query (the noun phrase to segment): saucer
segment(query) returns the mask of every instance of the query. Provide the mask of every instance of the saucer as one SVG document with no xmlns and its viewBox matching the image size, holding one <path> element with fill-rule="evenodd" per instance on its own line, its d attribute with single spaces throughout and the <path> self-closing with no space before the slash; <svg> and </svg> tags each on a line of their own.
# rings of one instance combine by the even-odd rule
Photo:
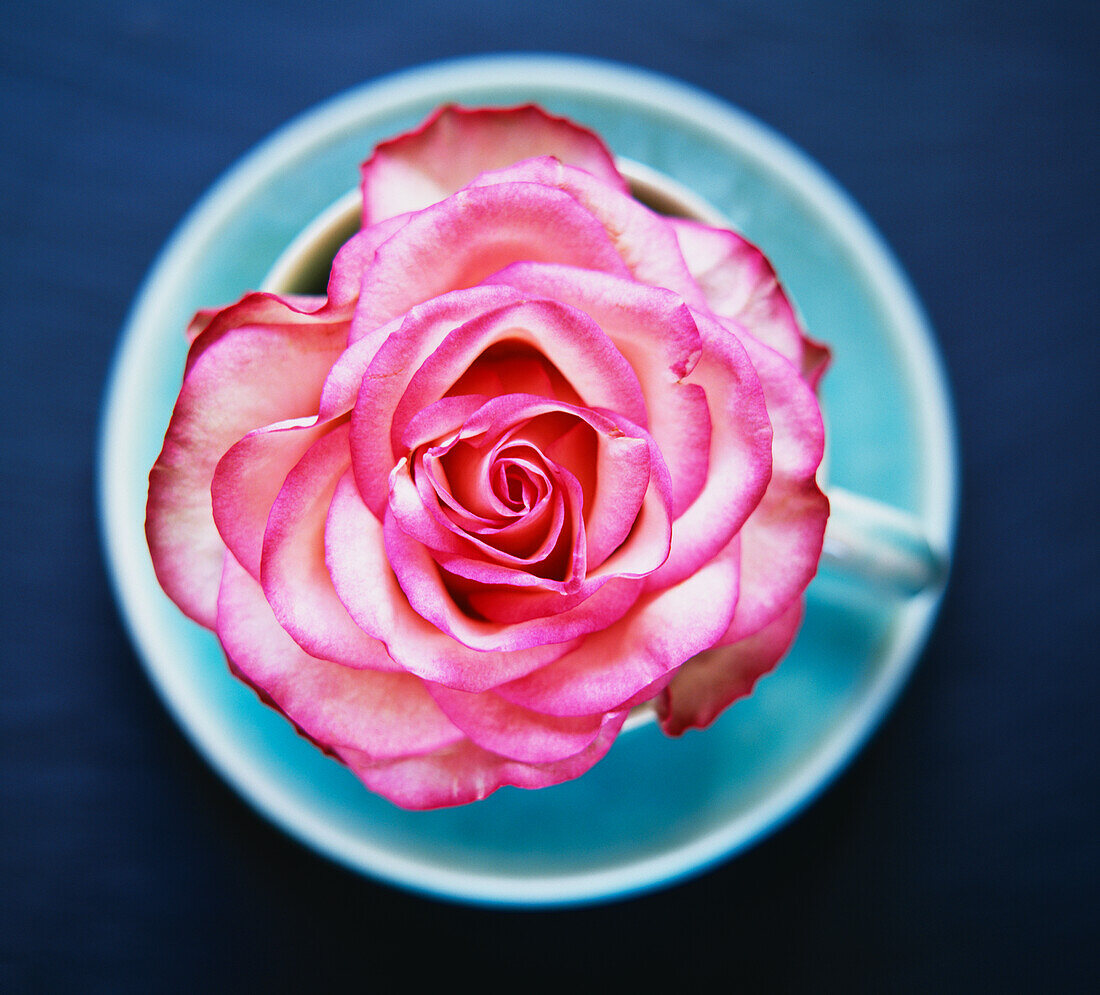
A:
<svg viewBox="0 0 1100 995">
<path fill-rule="evenodd" d="M 911 514 L 934 547 L 950 554 L 954 536 L 957 479 L 955 433 L 945 379 L 925 317 L 905 277 L 872 226 L 824 173 L 789 143 L 746 115 L 686 85 L 638 69 L 568 57 L 505 56 L 459 60 L 405 72 L 349 91 L 292 121 L 242 160 L 201 199 L 158 257 L 131 311 L 108 384 L 99 451 L 100 527 L 121 612 L 153 685 L 193 745 L 242 797 L 287 833 L 334 860 L 380 880 L 456 901 L 523 907 L 566 905 L 610 899 L 659 887 L 726 859 L 773 830 L 811 800 L 855 754 L 885 714 L 918 658 L 942 597 L 942 584 L 904 599 L 823 570 L 808 591 L 805 624 L 787 660 L 707 730 L 668 740 L 652 722 L 622 735 L 604 760 L 577 781 L 537 791 L 506 788 L 474 805 L 432 812 L 406 812 L 367 791 L 350 772 L 315 749 L 229 673 L 215 636 L 186 619 L 162 593 L 153 573 L 143 530 L 148 473 L 160 449 L 185 363 L 184 327 L 196 309 L 230 302 L 258 286 L 295 235 L 358 180 L 358 167 L 377 141 L 408 130 L 441 102 L 503 106 L 532 101 L 598 131 L 616 154 L 654 168 L 714 205 L 770 257 L 813 336 L 831 344 L 835 359 L 821 390 L 828 417 L 830 483 Z"/>
</svg>

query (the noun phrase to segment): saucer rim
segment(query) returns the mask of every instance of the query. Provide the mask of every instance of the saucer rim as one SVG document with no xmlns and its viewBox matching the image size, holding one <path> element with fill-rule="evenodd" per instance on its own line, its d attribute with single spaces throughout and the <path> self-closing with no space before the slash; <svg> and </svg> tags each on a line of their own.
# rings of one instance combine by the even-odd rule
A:
<svg viewBox="0 0 1100 995">
<path fill-rule="evenodd" d="M 294 838 L 349 868 L 435 897 L 476 904 L 519 907 L 572 905 L 619 898 L 672 883 L 740 852 L 796 815 L 835 779 L 880 724 L 915 666 L 943 596 L 944 586 L 918 596 L 901 614 L 896 652 L 860 709 L 833 728 L 800 775 L 754 811 L 687 845 L 609 869 L 534 877 L 469 873 L 402 856 L 333 831 L 311 812 L 301 810 L 286 787 L 238 762 L 223 732 L 179 699 L 170 675 L 157 667 L 148 649 L 153 638 L 140 607 L 149 594 L 134 589 L 144 581 L 148 551 L 133 548 L 131 522 L 118 520 L 117 488 L 126 486 L 112 471 L 111 448 L 125 416 L 118 403 L 136 374 L 128 347 L 154 306 L 161 282 L 190 261 L 224 216 L 288 162 L 306 154 L 318 142 L 362 122 L 364 105 L 415 106 L 427 97 L 498 88 L 514 80 L 575 96 L 615 96 L 684 118 L 727 144 L 732 138 L 811 199 L 855 253 L 876 286 L 894 309 L 889 323 L 904 354 L 904 368 L 922 399 L 919 431 L 927 452 L 930 439 L 940 448 L 941 460 L 924 475 L 921 515 L 932 541 L 949 554 L 953 547 L 958 510 L 958 447 L 946 378 L 923 308 L 890 250 L 856 205 L 811 159 L 758 120 L 688 85 L 644 70 L 578 57 L 508 55 L 459 59 L 403 71 L 357 87 L 292 120 L 248 154 L 202 197 L 176 230 L 153 265 L 127 319 L 112 366 L 100 430 L 99 460 L 100 528 L 116 599 L 142 664 L 169 712 L 200 754 L 251 805 Z"/>
</svg>

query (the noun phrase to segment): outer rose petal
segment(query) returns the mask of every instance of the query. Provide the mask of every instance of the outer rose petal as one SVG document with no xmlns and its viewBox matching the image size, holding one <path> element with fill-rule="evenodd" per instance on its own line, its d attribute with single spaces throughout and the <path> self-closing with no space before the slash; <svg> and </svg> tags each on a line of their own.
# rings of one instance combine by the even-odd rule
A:
<svg viewBox="0 0 1100 995">
<path fill-rule="evenodd" d="M 302 418 L 269 424 L 246 435 L 221 458 L 210 486 L 214 518 L 222 539 L 243 567 L 259 581 L 260 577 L 260 555 L 272 505 L 290 470 L 319 438 L 350 412 L 367 366 L 381 339 L 371 336 L 356 343 L 344 351 L 330 369 L 322 387 L 316 418 Z M 388 334 L 396 331 L 397 322 L 391 322 L 378 331 Z"/>
<path fill-rule="evenodd" d="M 675 231 L 687 266 L 705 294 L 707 302 L 716 315 L 735 320 L 754 337 L 777 351 L 796 366 L 811 386 L 816 386 L 828 363 L 829 350 L 805 335 L 790 303 L 769 261 L 758 248 L 736 233 L 685 219 L 671 218 L 669 222 Z"/>
<path fill-rule="evenodd" d="M 743 342 L 761 378 L 774 431 L 772 476 L 766 493 L 739 533 L 741 544 L 741 595 L 731 629 L 722 637 L 722 644 L 734 642 L 758 631 L 784 611 L 790 603 L 801 595 L 817 570 L 830 504 L 816 482 L 816 472 L 823 454 L 824 432 L 817 400 L 809 386 L 783 357 L 746 335 Z"/>
<path fill-rule="evenodd" d="M 704 345 L 702 357 L 687 380 L 704 388 L 712 424 L 708 454 L 709 471 L 702 492 L 674 523 L 672 551 L 666 563 L 646 580 L 649 588 L 658 588 L 681 581 L 716 554 L 736 534 L 759 503 L 771 478 L 773 433 L 765 393 L 751 358 L 740 342 L 711 317 L 696 313 L 695 317 Z"/>
<path fill-rule="evenodd" d="M 432 701 L 423 683 L 411 675 L 352 669 L 307 655 L 277 623 L 257 582 L 227 553 L 218 604 L 217 632 L 234 671 L 289 717 L 305 734 L 328 749 L 352 748 L 375 758 L 392 758 L 424 753 L 452 746 L 464 738 Z"/>
<path fill-rule="evenodd" d="M 345 345 L 348 324 L 345 316 L 322 311 L 312 314 L 299 312 L 271 295 L 254 294 L 214 317 L 191 346 L 186 373 L 160 455 L 150 474 L 146 535 L 161 586 L 186 614 L 208 627 L 213 627 L 224 544 L 214 524 L 210 489 L 216 465 L 224 453 L 251 430 L 267 424 L 316 413 L 323 379 Z"/>
<path fill-rule="evenodd" d="M 290 306 L 293 311 L 305 316 L 317 315 L 326 305 L 326 297 L 288 294 L 277 297 L 264 293 L 249 294 L 236 305 L 203 309 L 198 310 L 185 330 L 185 337 L 189 345 L 217 319 L 227 311 L 235 313 L 239 320 L 235 323 L 261 323 L 264 319 L 264 309 L 271 309 L 266 312 L 278 317 L 280 312 L 279 303 L 282 302 Z M 247 318 L 242 315 L 242 311 L 247 310 L 251 311 Z"/>
<path fill-rule="evenodd" d="M 298 295 L 278 295 L 266 292 L 254 292 L 245 295 L 237 302 L 218 310 L 208 317 L 200 311 L 189 327 L 188 334 L 194 334 L 185 367 L 185 379 L 191 368 L 207 349 L 220 342 L 223 337 L 247 331 L 262 332 L 266 330 L 277 330 L 283 333 L 297 334 L 306 329 L 338 326 L 346 336 L 352 314 L 350 307 L 337 305 L 318 297 Z"/>
<path fill-rule="evenodd" d="M 628 189 L 605 145 L 597 135 L 565 119 L 549 115 L 538 107 L 530 105 L 513 109 L 466 109 L 454 106 L 441 107 L 413 131 L 378 145 L 362 170 L 363 226 L 397 214 L 420 210 L 458 191 L 482 172 L 501 168 L 535 156 L 549 155 L 587 171 L 622 191 Z"/>
<path fill-rule="evenodd" d="M 342 353 L 327 375 L 321 393 L 316 417 L 278 422 L 252 431 L 232 447 L 218 463 L 211 485 L 214 519 L 222 539 L 237 559 L 256 579 L 260 580 L 260 553 L 271 507 L 289 471 L 305 454 L 313 443 L 351 411 L 364 372 L 380 340 L 372 336 L 357 342 Z M 379 330 L 387 334 L 396 330 L 396 322 Z"/>
<path fill-rule="evenodd" d="M 564 760 L 552 763 L 532 764 L 505 759 L 466 741 L 426 756 L 415 756 L 388 761 L 375 762 L 354 750 L 338 748 L 337 753 L 369 788 L 405 808 L 426 809 L 464 804 L 484 798 L 502 786 L 509 785 L 530 789 L 546 787 L 579 777 L 604 756 L 618 734 L 627 713 L 625 709 L 611 717 L 594 741 L 584 750 Z"/>
<path fill-rule="evenodd" d="M 429 691 L 447 716 L 479 746 L 501 756 L 526 762 L 542 763 L 559 761 L 575 755 L 589 746 L 596 738 L 603 727 L 615 714 L 568 717 L 549 716 L 530 711 L 508 702 L 491 691 L 478 694 L 452 690 L 438 685 L 429 685 Z"/>
<path fill-rule="evenodd" d="M 658 715 L 663 732 L 676 737 L 689 728 L 704 728 L 734 701 L 749 694 L 757 680 L 775 666 L 793 642 L 802 620 L 803 604 L 799 598 L 789 606 L 785 612 L 754 635 L 733 644 L 708 650 L 688 661 L 678 670 L 665 690 L 657 700 Z"/>
<path fill-rule="evenodd" d="M 220 312 L 222 308 L 212 307 L 198 310 L 192 318 L 185 331 L 185 337 L 189 346 L 207 328 L 210 323 Z M 324 300 L 322 299 L 317 302 L 318 307 L 323 306 Z"/>
</svg>

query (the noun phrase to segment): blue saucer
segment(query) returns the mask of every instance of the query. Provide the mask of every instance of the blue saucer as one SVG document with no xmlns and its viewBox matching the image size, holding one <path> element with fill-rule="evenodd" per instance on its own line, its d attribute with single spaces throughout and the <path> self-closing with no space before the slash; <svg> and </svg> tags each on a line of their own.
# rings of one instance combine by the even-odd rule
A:
<svg viewBox="0 0 1100 995">
<path fill-rule="evenodd" d="M 366 791 L 346 769 L 319 753 L 229 674 L 215 636 L 184 618 L 159 590 L 148 555 L 143 529 L 148 470 L 158 454 L 184 368 L 184 326 L 197 308 L 229 302 L 259 285 L 279 254 L 312 219 L 357 182 L 359 165 L 377 141 L 412 127 L 440 102 L 504 105 L 533 101 L 597 130 L 616 153 L 656 168 L 713 203 L 769 255 L 813 335 L 830 343 L 835 361 L 822 386 L 830 436 L 829 482 L 912 513 L 935 548 L 950 552 L 954 536 L 957 478 L 955 435 L 944 376 L 924 314 L 887 247 L 851 201 L 804 155 L 753 119 L 685 85 L 635 69 L 574 58 L 509 56 L 463 60 L 410 71 L 352 90 L 291 122 L 235 166 L 194 208 L 155 262 L 125 327 L 109 385 L 99 446 L 101 530 L 121 610 L 153 684 L 195 747 L 244 798 L 288 833 L 335 860 L 382 880 L 454 900 L 514 906 L 550 906 L 601 900 L 658 887 L 727 858 L 776 828 L 815 796 L 858 750 L 895 698 L 919 656 L 942 595 L 942 586 L 902 601 L 823 571 L 810 587 L 805 625 L 789 658 L 710 729 L 670 741 L 652 724 L 624 734 L 601 763 L 576 782 L 534 792 L 506 788 L 474 806 L 428 813 L 407 813 Z"/>
</svg>

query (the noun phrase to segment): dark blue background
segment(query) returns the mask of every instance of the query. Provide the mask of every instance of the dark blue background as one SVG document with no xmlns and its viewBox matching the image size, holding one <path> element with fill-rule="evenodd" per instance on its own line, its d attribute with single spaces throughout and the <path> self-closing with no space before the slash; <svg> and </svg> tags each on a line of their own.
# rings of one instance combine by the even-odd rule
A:
<svg viewBox="0 0 1100 995">
<path fill-rule="evenodd" d="M 185 990 L 234 984 L 279 989 L 343 982 L 371 988 L 396 969 L 408 978 L 560 976 L 584 991 L 590 975 L 721 981 L 740 988 L 893 990 L 1066 989 L 1098 975 L 1098 603 L 1098 269 L 1098 17 L 1095 3 L 670 2 L 376 2 L 68 3 L 6 4 L 0 48 L 0 196 L 2 216 L 0 540 L 6 589 L 0 603 L 0 987 L 9 990 Z M 677 76 L 728 99 L 791 137 L 850 190 L 894 247 L 928 307 L 953 379 L 964 457 L 964 498 L 954 579 L 935 635 L 900 705 L 845 777 L 793 824 L 739 859 L 668 891 L 601 908 L 540 914 L 462 909 L 405 894 L 351 875 L 302 849 L 255 816 L 192 753 L 147 684 L 111 601 L 97 540 L 93 496 L 95 429 L 108 363 L 129 303 L 156 252 L 187 209 L 244 151 L 295 114 L 338 91 L 398 68 L 457 54 L 526 50 L 577 52 L 629 62 Z"/>
</svg>

